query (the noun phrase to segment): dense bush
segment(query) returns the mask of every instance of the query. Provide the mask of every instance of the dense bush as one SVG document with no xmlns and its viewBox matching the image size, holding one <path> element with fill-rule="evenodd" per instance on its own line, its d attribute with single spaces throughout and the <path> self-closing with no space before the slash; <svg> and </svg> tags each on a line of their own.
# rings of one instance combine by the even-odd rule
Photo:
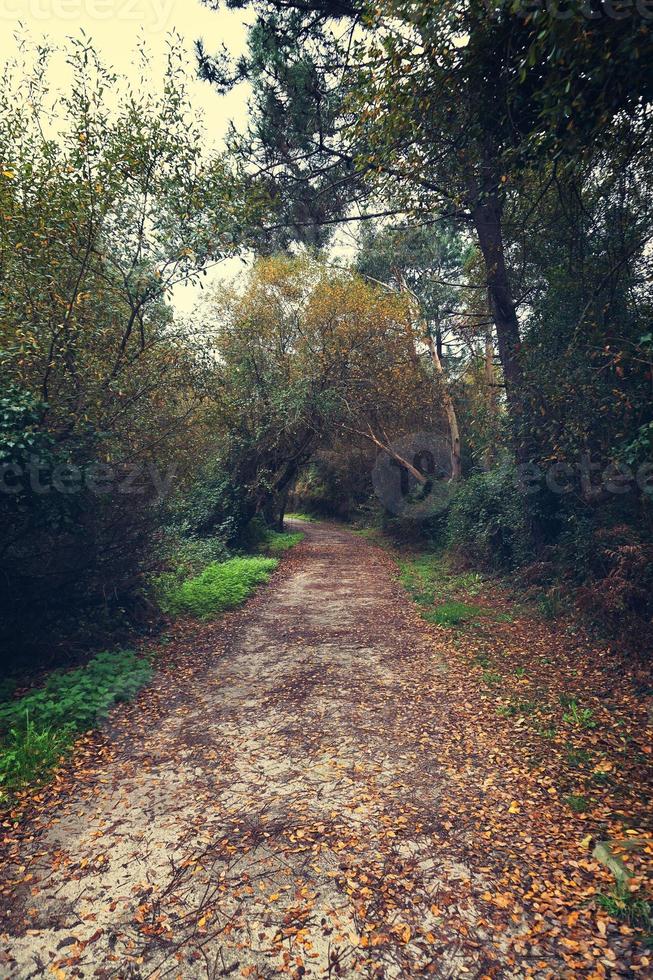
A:
<svg viewBox="0 0 653 980">
<path fill-rule="evenodd" d="M 12 659 L 51 655 L 58 639 L 74 637 L 83 646 L 102 639 L 103 628 L 143 618 L 143 580 L 170 481 L 182 486 L 214 438 L 210 426 L 203 424 L 202 360 L 190 326 L 175 324 L 167 296 L 171 286 L 199 275 L 205 263 L 234 250 L 226 235 L 238 210 L 239 182 L 222 159 L 205 155 L 184 91 L 183 70 L 172 53 L 162 94 L 135 91 L 101 65 L 86 41 L 72 40 L 65 56 L 72 77 L 67 92 L 51 89 L 45 68 L 51 51 L 20 46 L 27 62 L 4 65 L 0 87 L 0 268 L 3 272 L 0 305 L 0 459 L 4 492 L 0 496 L 0 643 Z M 115 93 L 110 113 L 105 102 L 107 86 Z"/>
<path fill-rule="evenodd" d="M 166 533 L 163 540 L 155 553 L 156 560 L 163 574 L 171 575 L 175 579 L 181 580 L 198 574 L 210 564 L 227 560 L 231 555 L 225 544 L 224 540 L 219 537 L 213 537 L 201 538 L 193 536 L 184 536 L 178 531 Z"/>
<path fill-rule="evenodd" d="M 524 562 L 533 556 L 533 542 L 527 501 L 531 500 L 519 492 L 514 470 L 511 466 L 505 465 L 486 473 L 479 473 L 461 483 L 451 500 L 447 518 L 446 537 L 449 545 L 464 552 L 466 556 L 485 565 L 507 570 Z"/>
<path fill-rule="evenodd" d="M 173 537 L 194 541 L 209 540 L 213 542 L 222 541 L 225 549 L 242 547 L 247 541 L 253 513 L 245 491 L 233 482 L 221 460 L 213 460 L 197 469 L 191 482 L 168 503 L 166 522 L 167 528 Z"/>
</svg>

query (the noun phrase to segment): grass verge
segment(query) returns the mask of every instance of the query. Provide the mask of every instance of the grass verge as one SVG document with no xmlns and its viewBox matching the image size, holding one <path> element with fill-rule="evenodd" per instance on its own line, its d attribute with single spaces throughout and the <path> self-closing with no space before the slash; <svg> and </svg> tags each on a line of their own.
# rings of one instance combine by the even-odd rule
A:
<svg viewBox="0 0 653 980">
<path fill-rule="evenodd" d="M 159 581 L 159 601 L 164 612 L 173 615 L 188 615 L 209 621 L 221 613 L 242 604 L 260 583 L 267 582 L 278 564 L 278 558 L 254 556 L 232 558 L 224 562 L 211 564 L 200 574 L 181 582 L 173 580 Z"/>
<path fill-rule="evenodd" d="M 49 676 L 43 686 L 21 697 L 4 702 L 0 707 L 0 803 L 28 783 L 40 783 L 68 751 L 78 734 L 101 723 L 115 703 L 132 699 L 136 693 L 152 677 L 152 667 L 148 661 L 131 650 L 98 653 L 86 666 L 68 672 L 56 671 Z"/>
<path fill-rule="evenodd" d="M 264 550 L 269 554 L 281 554 L 290 549 L 303 540 L 304 536 L 303 532 L 279 532 L 272 530 L 267 530 L 263 544 Z"/>
</svg>

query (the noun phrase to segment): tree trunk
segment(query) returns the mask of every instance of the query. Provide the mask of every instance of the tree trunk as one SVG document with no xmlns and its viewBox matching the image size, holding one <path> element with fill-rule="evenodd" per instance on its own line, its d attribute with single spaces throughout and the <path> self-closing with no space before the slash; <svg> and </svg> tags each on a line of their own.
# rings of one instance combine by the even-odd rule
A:
<svg viewBox="0 0 653 980">
<path fill-rule="evenodd" d="M 343 429 L 350 431 L 365 438 L 371 442 L 379 449 L 384 452 L 400 466 L 416 479 L 422 486 L 428 483 L 428 478 L 418 469 L 406 459 L 377 437 L 369 426 L 367 431 L 347 427 L 343 425 Z"/>
<path fill-rule="evenodd" d="M 494 359 L 494 346 L 491 334 L 488 330 L 485 340 L 484 375 L 486 389 L 485 393 L 488 423 L 491 427 L 490 435 L 496 435 L 496 423 L 498 412 Z M 484 468 L 489 472 L 495 461 L 494 444 L 488 443 L 484 456 Z"/>
<path fill-rule="evenodd" d="M 437 343 L 426 326 L 427 332 L 427 341 L 434 367 L 440 378 L 442 386 L 442 396 L 449 427 L 451 444 L 451 463 L 452 467 L 451 480 L 458 480 L 461 475 L 461 450 L 460 435 L 457 417 L 453 400 L 449 392 L 441 360 L 439 355 Z"/>
<path fill-rule="evenodd" d="M 511 418 L 514 422 L 520 417 L 523 388 L 523 374 L 521 360 L 519 323 L 506 266 L 502 233 L 502 206 L 496 194 L 488 193 L 471 211 L 485 266 L 491 312 L 496 328 L 498 348 L 504 379 L 508 409 Z"/>
<path fill-rule="evenodd" d="M 408 293 L 414 306 L 417 318 L 421 323 L 434 367 L 440 379 L 442 396 L 449 427 L 451 447 L 451 480 L 458 480 L 461 475 L 461 447 L 459 426 L 454 404 L 446 380 L 442 363 L 442 340 L 441 331 L 437 328 L 434 337 L 427 322 L 422 315 L 418 298 L 408 287 L 402 275 L 400 281 L 402 290 Z"/>
</svg>

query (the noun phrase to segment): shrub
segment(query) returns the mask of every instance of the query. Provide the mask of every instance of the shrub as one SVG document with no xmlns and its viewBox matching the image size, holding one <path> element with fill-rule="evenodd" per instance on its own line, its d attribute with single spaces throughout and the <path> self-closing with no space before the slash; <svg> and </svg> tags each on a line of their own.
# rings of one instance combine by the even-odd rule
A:
<svg viewBox="0 0 653 980">
<path fill-rule="evenodd" d="M 110 708 L 118 702 L 130 700 L 151 677 L 152 669 L 148 661 L 128 649 L 113 653 L 103 652 L 94 657 L 86 666 L 69 672 L 57 671 L 51 674 L 42 687 L 14 700 L 0 704 L 0 796 L 6 796 L 27 783 L 41 782 L 67 751 L 78 733 L 95 726 L 105 718 Z"/>
<path fill-rule="evenodd" d="M 167 573 L 182 579 L 198 574 L 210 564 L 227 560 L 230 556 L 223 539 L 217 537 L 201 538 L 194 536 L 185 537 L 176 531 L 167 534 L 159 549 L 159 558 Z"/>
<path fill-rule="evenodd" d="M 169 505 L 169 528 L 179 539 L 223 541 L 225 548 L 240 545 L 251 518 L 247 495 L 243 489 L 237 486 L 223 468 L 222 463 L 218 460 L 205 465 L 200 469 L 191 485 L 183 490 Z"/>
<path fill-rule="evenodd" d="M 511 466 L 505 465 L 489 472 L 476 474 L 459 485 L 452 499 L 448 513 L 446 536 L 449 544 L 453 547 L 462 549 L 469 558 L 495 568 L 510 569 L 529 559 L 533 553 L 529 518 L 524 497 L 517 491 L 515 471 Z"/>
<path fill-rule="evenodd" d="M 173 615 L 189 615 L 203 619 L 211 619 L 226 610 L 238 606 L 253 592 L 257 585 L 267 581 L 278 564 L 278 558 L 259 557 L 236 557 L 224 562 L 211 564 L 199 575 L 182 582 L 160 582 L 160 602 L 164 611 Z"/>
<path fill-rule="evenodd" d="M 107 714 L 109 709 L 117 702 L 130 700 L 140 688 L 149 681 L 152 675 L 152 668 L 149 662 L 130 650 L 99 653 L 85 666 L 69 672 L 57 671 L 51 674 L 42 687 L 20 698 L 0 704 L 0 732 L 8 733 L 12 728 L 24 730 L 29 720 L 40 732 L 49 727 L 57 731 L 71 730 L 80 732 L 92 727 Z"/>
</svg>

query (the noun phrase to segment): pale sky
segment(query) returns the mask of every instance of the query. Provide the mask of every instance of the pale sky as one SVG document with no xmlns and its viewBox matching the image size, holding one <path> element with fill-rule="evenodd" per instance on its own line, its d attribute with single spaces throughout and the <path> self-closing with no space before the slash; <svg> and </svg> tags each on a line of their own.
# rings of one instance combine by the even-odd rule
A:
<svg viewBox="0 0 653 980">
<path fill-rule="evenodd" d="M 219 147 L 232 118 L 239 125 L 246 117 L 247 86 L 242 85 L 226 96 L 221 96 L 208 84 L 192 77 L 195 71 L 194 41 L 202 37 L 208 51 L 218 50 L 223 42 L 232 54 L 239 55 L 246 48 L 246 22 L 253 20 L 251 11 L 211 10 L 196 0 L 0 0 L 0 62 L 17 54 L 15 33 L 27 33 L 35 42 L 45 36 L 50 42 L 65 44 L 66 38 L 83 30 L 92 40 L 103 61 L 122 75 L 136 79 L 139 73 L 134 55 L 139 35 L 143 34 L 152 62 L 152 86 L 159 85 L 165 70 L 166 44 L 172 30 L 178 34 L 187 53 L 190 78 L 189 95 L 204 121 L 209 142 Z M 197 287 L 184 286 L 175 288 L 173 305 L 180 314 L 190 312 L 202 294 Z M 205 287 L 212 282 L 231 277 L 243 267 L 239 260 L 230 260 L 209 271 L 203 282 Z M 54 88 L 67 87 L 67 71 L 63 60 L 53 59 L 50 79 Z"/>
</svg>

